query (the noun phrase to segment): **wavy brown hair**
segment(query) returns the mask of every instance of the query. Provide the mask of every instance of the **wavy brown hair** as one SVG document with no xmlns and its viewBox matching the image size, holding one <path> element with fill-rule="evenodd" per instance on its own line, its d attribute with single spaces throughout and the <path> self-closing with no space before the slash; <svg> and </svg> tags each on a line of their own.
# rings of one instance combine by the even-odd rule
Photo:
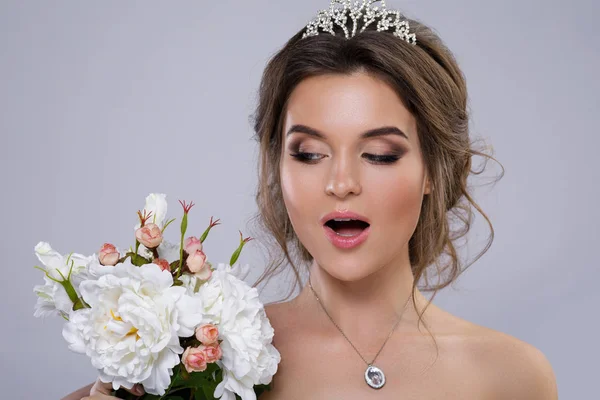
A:
<svg viewBox="0 0 600 400">
<path fill-rule="evenodd" d="M 396 91 L 405 106 L 415 117 L 424 163 L 432 184 L 431 193 L 424 196 L 421 214 L 414 233 L 409 241 L 409 256 L 414 279 L 412 294 L 413 303 L 416 309 L 415 290 L 420 280 L 425 282 L 421 290 L 434 292 L 430 302 L 437 292 L 455 281 L 461 273 L 485 253 L 493 241 L 494 231 L 491 221 L 471 196 L 466 179 L 472 174 L 482 174 L 488 159 L 494 157 L 476 149 L 469 136 L 466 81 L 453 55 L 434 31 L 418 21 L 408 19 L 412 32 L 416 32 L 417 44 L 412 45 L 388 32 L 377 32 L 374 23 L 363 32 L 347 40 L 338 26 L 336 36 L 325 33 L 302 39 L 303 29 L 295 34 L 269 61 L 263 73 L 258 95 L 258 103 L 253 119 L 256 140 L 259 144 L 258 188 L 255 197 L 259 211 L 253 218 L 260 231 L 266 233 L 271 261 L 254 286 L 285 270 L 286 261 L 294 275 L 295 282 L 285 299 L 289 299 L 296 287 L 302 287 L 301 268 L 309 265 L 313 258 L 296 236 L 288 217 L 282 197 L 279 169 L 283 138 L 282 129 L 287 102 L 293 90 L 305 78 L 325 74 L 350 74 L 361 71 L 379 78 Z M 481 252 L 471 262 L 464 264 L 458 258 L 456 241 L 466 235 L 473 221 L 474 210 L 478 211 L 485 219 L 490 229 L 488 240 Z M 478 171 L 472 168 L 472 159 L 475 155 L 484 157 L 485 163 Z M 431 281 L 433 271 L 438 278 L 438 284 Z M 426 310 L 419 313 L 419 321 Z"/>
</svg>

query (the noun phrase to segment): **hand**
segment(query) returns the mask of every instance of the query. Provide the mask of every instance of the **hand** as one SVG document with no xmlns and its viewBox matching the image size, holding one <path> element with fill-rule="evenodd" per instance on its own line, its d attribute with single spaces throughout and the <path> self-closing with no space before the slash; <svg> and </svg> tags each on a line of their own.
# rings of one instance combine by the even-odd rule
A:
<svg viewBox="0 0 600 400">
<path fill-rule="evenodd" d="M 110 395 L 112 391 L 112 383 L 104 383 L 98 378 L 92 387 L 90 391 L 90 396 L 85 397 L 80 400 L 100 400 L 117 399 L 119 398 Z M 123 388 L 133 394 L 140 396 L 145 393 L 141 385 L 137 384 L 130 389 Z"/>
</svg>

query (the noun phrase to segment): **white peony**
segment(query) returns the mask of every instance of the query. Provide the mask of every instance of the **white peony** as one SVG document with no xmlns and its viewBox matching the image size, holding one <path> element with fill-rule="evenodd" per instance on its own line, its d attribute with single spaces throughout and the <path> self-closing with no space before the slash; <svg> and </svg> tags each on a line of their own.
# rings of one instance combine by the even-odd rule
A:
<svg viewBox="0 0 600 400">
<path fill-rule="evenodd" d="M 241 395 L 242 400 L 257 400 L 253 387 L 257 385 L 270 383 L 280 361 L 280 355 L 276 348 L 271 344 L 274 332 L 258 296 L 257 289 L 250 287 L 232 274 L 232 267 L 226 264 L 220 263 L 206 283 L 199 285 L 198 279 L 191 275 L 185 275 L 180 278 L 184 283 L 189 295 L 202 298 L 204 318 L 201 323 L 211 323 L 218 326 L 222 352 L 222 359 L 216 362 L 223 370 L 223 380 L 215 389 L 214 396 L 223 400 L 235 400 L 235 394 Z"/>
<path fill-rule="evenodd" d="M 137 268 L 128 261 L 112 267 L 110 274 L 103 270 L 97 280 L 87 280 L 81 283 L 80 288 L 83 299 L 92 307 L 71 312 L 70 317 L 63 330 L 63 335 L 72 351 L 87 354 L 91 359 L 93 366 L 99 370 L 100 379 L 105 382 L 112 382 L 114 389 L 121 387 L 131 388 L 134 383 L 142 383 L 147 393 L 160 395 L 164 394 L 171 380 L 172 368 L 181 362 L 179 356 L 184 350 L 179 343 L 179 336 L 188 337 L 194 334 L 194 329 L 202 318 L 201 298 L 187 296 L 185 287 L 173 286 L 172 275 L 155 264 L 147 264 Z"/>
<path fill-rule="evenodd" d="M 64 256 L 52 249 L 49 243 L 43 242 L 39 242 L 34 249 L 37 257 L 43 265 L 42 269 L 48 274 L 43 277 L 45 284 L 34 286 L 34 291 L 38 297 L 35 307 L 34 317 L 43 317 L 51 315 L 60 315 L 66 318 L 73 307 L 73 302 L 69 297 L 63 285 L 56 281 L 64 281 L 70 275 L 69 280 L 79 297 L 78 287 L 82 280 L 87 278 L 87 266 L 93 258 L 74 253 L 69 256 Z"/>
</svg>

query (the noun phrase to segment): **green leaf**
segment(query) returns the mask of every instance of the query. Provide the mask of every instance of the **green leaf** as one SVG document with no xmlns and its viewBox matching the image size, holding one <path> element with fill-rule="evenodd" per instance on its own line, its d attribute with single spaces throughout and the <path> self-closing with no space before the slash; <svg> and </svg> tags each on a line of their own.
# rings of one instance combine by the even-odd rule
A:
<svg viewBox="0 0 600 400">
<path fill-rule="evenodd" d="M 117 390 L 113 396 L 117 397 L 118 399 L 131 400 L 159 400 L 161 396 L 149 394 L 147 393 L 142 396 L 137 396 L 122 388 L 121 388 Z"/>
<path fill-rule="evenodd" d="M 176 260 L 170 263 L 170 269 L 171 271 L 175 271 L 178 267 L 180 262 L 180 260 Z"/>
<path fill-rule="evenodd" d="M 73 310 L 78 310 L 84 308 L 92 308 L 82 299 L 84 298 L 78 298 L 76 302 L 75 302 L 73 306 Z"/>
<path fill-rule="evenodd" d="M 213 372 L 217 371 L 221 371 L 217 364 L 215 363 L 211 363 L 207 364 L 207 369 L 202 373 L 205 373 L 208 377 L 212 377 Z"/>
<path fill-rule="evenodd" d="M 190 387 L 188 384 L 188 379 L 187 379 L 180 374 L 175 374 L 175 378 L 173 380 L 172 388 L 179 387 Z"/>
<path fill-rule="evenodd" d="M 204 395 L 203 391 L 199 390 L 198 390 L 194 392 L 194 400 L 211 400 L 215 398 L 211 396 L 208 398 Z"/>
<path fill-rule="evenodd" d="M 151 262 L 152 261 L 148 260 L 142 256 L 134 253 L 127 253 L 130 254 L 132 264 L 136 266 L 140 266 L 151 263 Z"/>
<path fill-rule="evenodd" d="M 270 385 L 268 384 L 262 384 L 260 385 L 256 385 L 254 386 L 254 390 L 258 398 L 262 393 L 266 391 L 270 391 L 272 389 Z"/>
<path fill-rule="evenodd" d="M 208 382 L 203 387 L 202 385 L 202 390 L 206 399 L 214 399 L 214 391 L 216 387 L 216 385 L 213 386 L 213 385 Z"/>
<path fill-rule="evenodd" d="M 207 380 L 207 376 L 204 371 L 202 372 L 192 372 L 187 382 L 187 387 L 194 388 L 201 388 L 206 384 Z"/>
</svg>

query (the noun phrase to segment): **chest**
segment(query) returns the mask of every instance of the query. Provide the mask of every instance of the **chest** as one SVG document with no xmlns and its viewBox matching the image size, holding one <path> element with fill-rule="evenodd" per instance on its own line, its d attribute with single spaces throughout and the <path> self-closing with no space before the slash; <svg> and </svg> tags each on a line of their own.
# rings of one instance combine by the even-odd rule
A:
<svg viewBox="0 0 600 400">
<path fill-rule="evenodd" d="M 366 364 L 344 338 L 325 342 L 305 337 L 301 338 L 291 336 L 278 345 L 282 358 L 278 371 L 272 382 L 273 390 L 262 395 L 259 400 L 329 399 L 342 398 L 346 400 L 361 399 L 417 399 L 421 400 L 434 399 L 475 399 L 482 400 L 488 398 L 485 379 L 479 378 L 478 368 L 465 351 L 465 347 L 459 341 L 436 338 L 438 349 L 430 338 L 390 340 L 377 358 L 374 364 L 384 372 L 386 379 L 385 385 L 379 389 L 374 389 L 368 386 L 365 380 Z M 381 345 L 378 342 L 368 346 L 361 353 L 367 361 L 371 361 Z"/>
</svg>

